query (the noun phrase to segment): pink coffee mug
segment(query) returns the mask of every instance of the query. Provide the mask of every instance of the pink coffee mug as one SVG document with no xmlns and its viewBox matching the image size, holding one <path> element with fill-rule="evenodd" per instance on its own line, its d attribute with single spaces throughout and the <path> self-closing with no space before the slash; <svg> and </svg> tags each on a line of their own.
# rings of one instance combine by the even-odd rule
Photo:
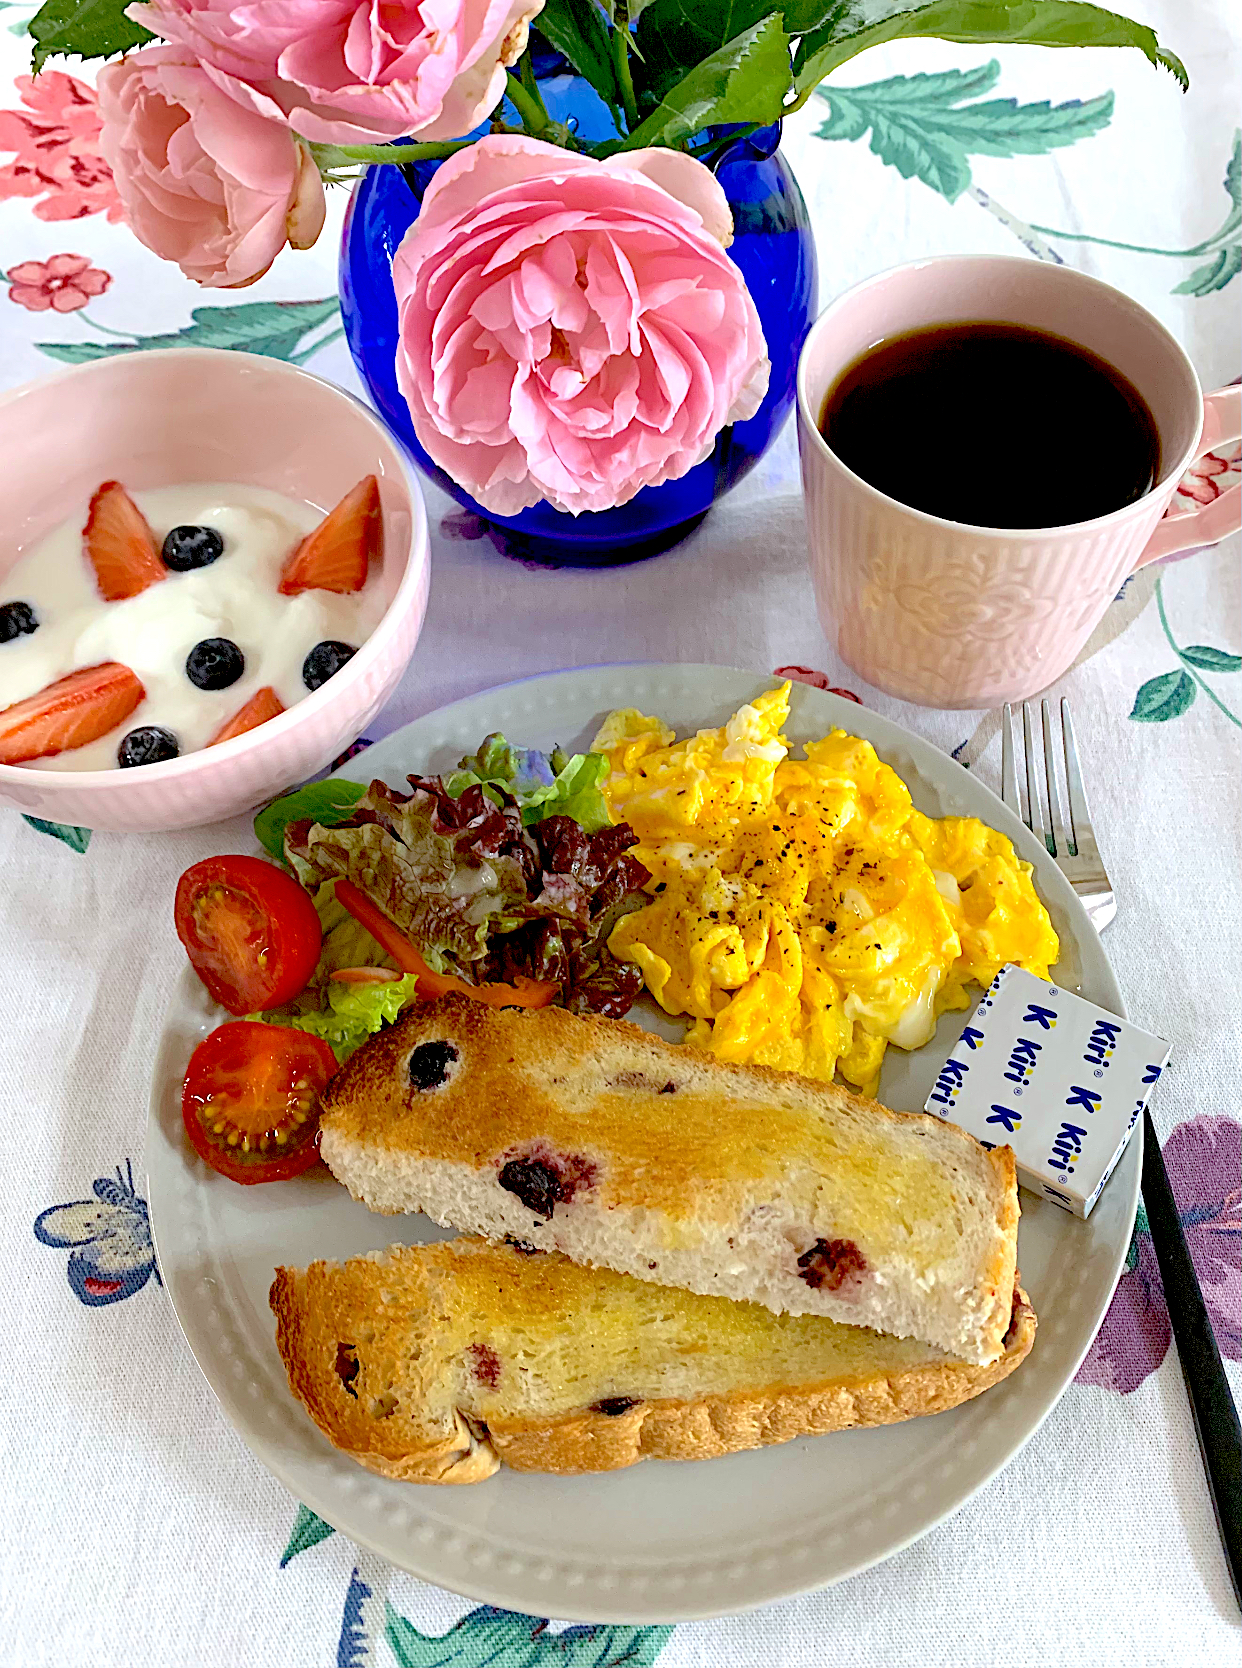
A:
<svg viewBox="0 0 1242 1668">
<path fill-rule="evenodd" d="M 1235 486 L 1205 506 L 1164 518 L 1178 483 L 1193 461 L 1242 437 L 1242 390 L 1237 385 L 1205 396 L 1184 349 L 1152 315 L 1119 290 L 1071 269 L 1022 257 L 948 256 L 911 263 L 865 280 L 832 303 L 813 326 L 801 353 L 797 386 L 798 429 L 812 574 L 822 628 L 841 658 L 874 687 L 903 700 L 940 708 L 979 708 L 1022 700 L 1045 688 L 1069 668 L 1129 574 L 1156 558 L 1221 539 L 1242 526 L 1242 492 Z M 867 349 L 886 338 L 933 324 L 976 320 L 1015 322 L 1077 341 L 1111 362 L 1141 393 L 1156 420 L 1161 446 L 1160 480 L 1143 498 L 1108 515 L 1066 527 L 1015 531 L 969 526 L 911 509 L 869 485 L 835 456 L 817 427 L 826 396 L 839 374 Z M 918 445 L 917 422 L 893 439 L 897 447 Z"/>
</svg>

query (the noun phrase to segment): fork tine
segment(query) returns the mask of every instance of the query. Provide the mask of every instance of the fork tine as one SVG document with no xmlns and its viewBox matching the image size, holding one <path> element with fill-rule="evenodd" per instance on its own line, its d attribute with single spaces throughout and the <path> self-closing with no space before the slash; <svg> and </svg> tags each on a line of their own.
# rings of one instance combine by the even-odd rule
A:
<svg viewBox="0 0 1242 1668">
<path fill-rule="evenodd" d="M 1068 699 L 1062 697 L 1061 711 L 1069 808 L 1076 854 L 1080 857 L 1089 857 L 1097 859 L 1099 855 L 1082 779 L 1072 717 Z"/>
<path fill-rule="evenodd" d="M 1057 775 L 1056 762 L 1057 751 L 1053 741 L 1051 708 L 1050 703 L 1046 698 L 1041 701 L 1041 716 L 1047 802 L 1053 842 L 1051 854 L 1058 859 L 1072 854 L 1072 842 L 1062 814 L 1062 803 Z"/>
<path fill-rule="evenodd" d="M 1002 714 L 1002 771 L 1001 796 L 1004 803 L 1020 820 L 1023 815 L 1015 756 L 1012 711 L 1010 704 L 1005 703 Z"/>
<path fill-rule="evenodd" d="M 1029 702 L 1024 702 L 1022 711 L 1025 754 L 1025 767 L 1029 813 L 1027 821 L 1033 832 L 1039 835 L 1051 852 L 1050 835 L 1039 791 L 1031 707 Z"/>
</svg>

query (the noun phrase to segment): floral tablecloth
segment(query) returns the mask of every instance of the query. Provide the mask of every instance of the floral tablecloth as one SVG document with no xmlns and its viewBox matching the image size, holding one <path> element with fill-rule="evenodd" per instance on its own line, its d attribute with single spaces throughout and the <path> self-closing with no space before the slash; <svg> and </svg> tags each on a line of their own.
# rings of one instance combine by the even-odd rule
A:
<svg viewBox="0 0 1242 1668">
<path fill-rule="evenodd" d="M 97 835 L 0 813 L 0 1106 L 3 1110 L 0 1235 L 10 1292 L 0 1458 L 0 1664 L 136 1668 L 146 1663 L 537 1668 L 724 1665 L 1148 1664 L 1236 1662 L 1240 1625 L 1211 1515 L 1149 1235 L 1141 1215 L 1112 1310 L 1073 1387 L 1009 1469 L 947 1524 L 886 1564 L 835 1588 L 742 1617 L 669 1627 L 576 1627 L 479 1607 L 396 1572 L 334 1533 L 262 1470 L 225 1423 L 181 1340 L 154 1263 L 140 1166 L 147 1078 L 169 983 L 181 963 L 168 907 L 177 873 L 197 856 L 246 846 L 246 821 L 161 838 Z M 1139 9 L 1190 68 L 1189 96 L 1133 54 L 980 50 L 928 42 L 878 50 L 850 65 L 788 125 L 785 142 L 819 236 L 822 302 L 868 272 L 929 251 L 1022 251 L 1099 274 L 1137 296 L 1184 340 L 1207 387 L 1237 378 L 1242 267 L 1242 147 L 1236 126 L 1242 35 L 1232 0 L 1149 0 Z M 1238 541 L 1145 570 L 1125 586 L 1063 689 L 1072 694 L 1102 841 L 1122 905 L 1107 942 L 1134 1020 L 1173 1041 L 1174 1059 L 1154 1108 L 1187 1233 L 1237 1395 L 1242 1393 L 1239 740 L 1242 723 Z M 996 785 L 998 714 L 944 714 L 900 706 L 863 686 L 829 653 L 813 619 L 792 427 L 764 462 L 682 547 L 652 562 L 611 572 L 547 572 L 507 559 L 475 521 L 429 487 L 434 557 L 432 605 L 413 665 L 369 739 L 474 689 L 560 666 L 641 659 L 719 661 L 838 687 L 928 736 Z M 238 295 L 201 292 L 135 244 L 99 153 L 93 88 L 62 61 L 33 82 L 26 76 L 25 0 L 0 0 L 0 386 L 104 355 L 190 342 L 276 355 L 357 388 L 336 311 L 333 236 Z M 1184 488 L 1203 502 L 1237 480 L 1238 452 L 1204 459 Z"/>
</svg>

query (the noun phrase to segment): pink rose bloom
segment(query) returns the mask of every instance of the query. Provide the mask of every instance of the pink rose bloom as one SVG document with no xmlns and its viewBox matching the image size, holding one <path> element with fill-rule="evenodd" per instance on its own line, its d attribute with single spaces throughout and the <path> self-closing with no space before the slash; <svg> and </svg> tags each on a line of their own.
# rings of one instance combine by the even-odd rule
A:
<svg viewBox="0 0 1242 1668">
<path fill-rule="evenodd" d="M 111 275 L 105 270 L 91 266 L 87 257 L 68 252 L 51 256 L 47 261 L 28 260 L 10 268 L 7 275 L 9 283 L 8 293 L 10 300 L 32 311 L 55 310 L 61 314 L 84 308 L 90 299 L 103 293 L 111 283 Z"/>
<path fill-rule="evenodd" d="M 668 149 L 630 152 L 601 163 L 519 135 L 495 135 L 451 156 L 438 170 L 392 264 L 400 318 L 395 370 L 420 443 L 435 461 L 492 513 L 509 516 L 544 499 L 574 514 L 622 505 L 644 487 L 679 477 L 708 455 L 722 426 L 754 415 L 766 392 L 770 368 L 759 318 L 739 270 L 724 251 L 733 223 L 722 189 L 704 165 Z"/>
<path fill-rule="evenodd" d="M 325 223 L 322 180 L 309 153 L 282 124 L 265 118 L 231 100 L 180 48 L 152 47 L 101 68 L 96 81 L 104 124 L 100 144 L 113 173 L 131 227 L 141 242 L 204 286 L 239 287 L 253 282 L 265 273 L 287 242 L 297 249 L 311 246 Z"/>
<path fill-rule="evenodd" d="M 128 7 L 128 15 L 154 32 L 183 44 L 227 93 L 265 115 L 284 120 L 309 140 L 341 144 L 373 142 L 417 134 L 425 140 L 459 138 L 487 117 L 503 97 L 507 67 L 517 61 L 525 47 L 529 23 L 545 0 L 254 0 L 238 5 L 226 0 L 151 0 Z"/>
</svg>

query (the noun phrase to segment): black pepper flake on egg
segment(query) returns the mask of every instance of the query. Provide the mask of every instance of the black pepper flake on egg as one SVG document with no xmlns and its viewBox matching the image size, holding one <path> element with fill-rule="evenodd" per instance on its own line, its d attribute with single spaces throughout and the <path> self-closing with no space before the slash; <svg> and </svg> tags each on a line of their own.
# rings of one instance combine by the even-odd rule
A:
<svg viewBox="0 0 1242 1668">
<path fill-rule="evenodd" d="M 237 644 L 230 639 L 218 637 L 200 640 L 191 650 L 185 664 L 185 673 L 190 682 L 203 691 L 218 691 L 231 686 L 244 674 L 245 658 Z"/>
<path fill-rule="evenodd" d="M 36 631 L 40 623 L 32 606 L 24 601 L 14 601 L 0 605 L 0 643 L 6 643 Z"/>
<path fill-rule="evenodd" d="M 356 651 L 352 645 L 339 640 L 324 640 L 315 645 L 306 656 L 302 669 L 302 680 L 309 691 L 315 691 L 331 678 L 352 658 Z"/>
</svg>

